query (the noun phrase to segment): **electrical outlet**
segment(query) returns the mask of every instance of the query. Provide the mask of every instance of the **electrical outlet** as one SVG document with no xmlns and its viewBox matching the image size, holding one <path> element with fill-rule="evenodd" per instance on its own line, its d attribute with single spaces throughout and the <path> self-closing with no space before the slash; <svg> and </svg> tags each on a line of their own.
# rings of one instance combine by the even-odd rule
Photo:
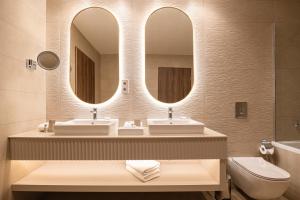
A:
<svg viewBox="0 0 300 200">
<path fill-rule="evenodd" d="M 129 94 L 129 80 L 122 80 L 122 93 L 127 94 Z"/>
</svg>

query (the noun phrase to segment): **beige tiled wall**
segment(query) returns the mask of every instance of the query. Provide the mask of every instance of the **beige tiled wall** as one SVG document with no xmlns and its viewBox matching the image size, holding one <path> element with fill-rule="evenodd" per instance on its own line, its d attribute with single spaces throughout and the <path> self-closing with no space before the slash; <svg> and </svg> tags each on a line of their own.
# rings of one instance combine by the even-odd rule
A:
<svg viewBox="0 0 300 200">
<path fill-rule="evenodd" d="M 275 32 L 276 44 L 275 48 L 276 56 L 276 140 L 300 140 L 300 129 L 293 126 L 299 120 L 300 122 L 300 45 L 300 1 L 286 1 L 280 3 L 276 9 L 278 12 L 283 13 L 276 24 Z"/>
<path fill-rule="evenodd" d="M 0 25 L 1 29 L 0 34 L 0 59 L 1 63 L 0 70 L 0 159 L 0 199 L 5 200 L 10 198 L 9 188 L 10 182 L 22 177 L 25 173 L 22 164 L 15 168 L 13 173 L 11 173 L 11 163 L 8 159 L 8 153 L 7 136 L 36 128 L 37 125 L 45 120 L 46 114 L 45 110 L 46 104 L 45 73 L 40 67 L 35 71 L 30 71 L 25 68 L 25 58 L 31 58 L 35 59 L 38 53 L 44 50 L 45 46 L 45 41 L 46 27 L 45 23 L 46 17 L 46 0 L 21 0 L 17 1 L 5 0 L 0 0 Z M 39 163 L 33 163 L 27 166 L 27 170 L 35 168 Z"/>
<path fill-rule="evenodd" d="M 147 19 L 152 12 L 161 7 L 168 6 L 173 6 L 181 9 L 189 15 L 192 21 L 194 30 L 194 56 L 195 76 L 194 87 L 188 97 L 178 104 L 174 105 L 174 116 L 188 116 L 204 122 L 208 127 L 229 135 L 228 148 L 230 155 L 253 155 L 257 153 L 257 146 L 261 139 L 265 138 L 269 139 L 273 138 L 273 67 L 272 42 L 274 15 L 274 5 L 281 1 L 265 0 L 192 0 L 188 1 L 180 0 L 159 1 L 135 0 L 100 1 L 96 0 L 87 1 L 79 0 L 68 1 L 50 0 L 47 12 L 47 32 L 48 48 L 58 52 L 62 60 L 59 70 L 47 74 L 47 118 L 64 119 L 79 117 L 91 117 L 89 111 L 92 106 L 79 101 L 70 91 L 68 79 L 69 61 L 69 37 L 70 33 L 69 26 L 73 18 L 80 10 L 92 6 L 97 6 L 105 8 L 114 14 L 119 24 L 120 36 L 120 79 L 130 79 L 130 94 L 123 94 L 118 90 L 113 99 L 98 106 L 100 110 L 100 116 L 116 117 L 122 120 L 139 118 L 144 119 L 151 117 L 167 117 L 167 106 L 154 100 L 146 89 L 144 71 L 145 60 L 144 49 L 144 28 Z M 249 114 L 247 119 L 234 119 L 234 105 L 235 101 L 247 101 L 249 105 Z"/>
</svg>

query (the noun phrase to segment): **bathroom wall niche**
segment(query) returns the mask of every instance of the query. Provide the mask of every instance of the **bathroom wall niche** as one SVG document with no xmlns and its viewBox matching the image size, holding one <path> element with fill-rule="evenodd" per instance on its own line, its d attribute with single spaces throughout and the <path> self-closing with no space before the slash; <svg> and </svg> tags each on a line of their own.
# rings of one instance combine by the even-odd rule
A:
<svg viewBox="0 0 300 200">
<path fill-rule="evenodd" d="M 145 37 L 145 76 L 147 89 L 153 97 L 159 101 L 166 103 L 175 103 L 185 98 L 190 92 L 193 85 L 194 78 L 193 67 L 193 27 L 190 18 L 182 11 L 178 9 L 170 7 L 166 7 L 157 10 L 151 14 L 146 24 Z"/>
<path fill-rule="evenodd" d="M 108 11 L 102 8 L 94 7 L 83 10 L 78 13 L 73 20 L 71 27 L 70 48 L 70 83 L 74 92 L 78 98 L 87 103 L 96 104 L 104 102 L 112 97 L 118 88 L 119 80 L 119 35 L 118 24 L 114 16 Z"/>
</svg>

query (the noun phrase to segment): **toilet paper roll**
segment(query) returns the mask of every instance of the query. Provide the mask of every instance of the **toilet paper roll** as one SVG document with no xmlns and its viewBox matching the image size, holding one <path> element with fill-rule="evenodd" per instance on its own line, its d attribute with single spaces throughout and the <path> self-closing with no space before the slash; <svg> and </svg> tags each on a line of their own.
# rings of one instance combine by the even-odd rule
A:
<svg viewBox="0 0 300 200">
<path fill-rule="evenodd" d="M 265 146 L 261 145 L 259 149 L 260 153 L 263 155 L 273 155 L 274 153 L 274 147 L 267 149 Z"/>
<path fill-rule="evenodd" d="M 259 150 L 262 155 L 266 155 L 268 153 L 266 148 L 264 148 L 266 147 L 261 145 L 259 149 Z"/>
</svg>

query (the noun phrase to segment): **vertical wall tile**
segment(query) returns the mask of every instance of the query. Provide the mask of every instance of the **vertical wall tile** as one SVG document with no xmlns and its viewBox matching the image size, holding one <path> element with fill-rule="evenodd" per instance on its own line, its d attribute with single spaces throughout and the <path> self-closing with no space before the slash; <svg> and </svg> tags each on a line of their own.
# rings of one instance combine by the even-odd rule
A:
<svg viewBox="0 0 300 200">
<path fill-rule="evenodd" d="M 4 0 L 0 2 L 0 43 L 1 41 L 0 56 L 1 63 L 0 70 L 0 139 L 0 199 L 11 199 L 10 186 L 11 182 L 16 180 L 25 175 L 29 171 L 23 170 L 22 165 L 18 165 L 11 171 L 12 164 L 8 157 L 8 136 L 14 134 L 31 130 L 36 128 L 38 124 L 45 121 L 46 113 L 46 78 L 44 70 L 38 68 L 34 71 L 30 71 L 25 68 L 25 59 L 30 58 L 35 60 L 38 53 L 45 50 L 46 24 L 46 0 L 23 0 L 17 1 Z M 27 170 L 34 169 L 37 165 L 27 166 Z"/>
</svg>

